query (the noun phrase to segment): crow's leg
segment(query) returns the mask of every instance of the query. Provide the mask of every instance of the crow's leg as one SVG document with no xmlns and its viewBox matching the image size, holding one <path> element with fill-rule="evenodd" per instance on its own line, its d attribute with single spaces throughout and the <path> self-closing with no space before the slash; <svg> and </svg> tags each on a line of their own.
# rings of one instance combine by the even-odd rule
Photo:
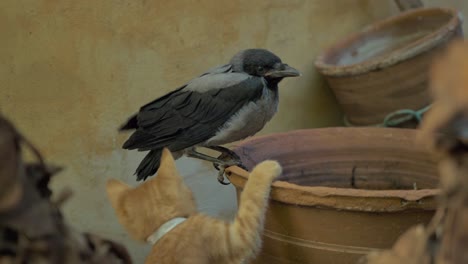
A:
<svg viewBox="0 0 468 264">
<path fill-rule="evenodd" d="M 189 148 L 185 150 L 185 155 L 188 157 L 195 158 L 211 162 L 220 164 L 224 164 L 227 162 L 220 159 L 216 158 L 210 156 L 196 151 L 195 148 Z"/>
<path fill-rule="evenodd" d="M 220 160 L 226 161 L 230 161 L 234 163 L 236 163 L 232 165 L 236 165 L 246 170 L 248 169 L 242 164 L 241 159 L 235 152 L 227 148 L 220 146 L 205 146 L 205 147 L 219 152 L 222 154 L 217 158 Z M 221 165 L 217 163 L 213 163 L 213 166 L 218 170 L 220 170 L 219 166 Z"/>
<path fill-rule="evenodd" d="M 228 166 L 238 165 L 239 161 L 228 160 L 224 160 L 212 157 L 202 153 L 198 152 L 193 148 L 190 148 L 185 151 L 186 156 L 188 157 L 195 158 L 208 161 L 218 165 L 221 169 L 218 174 L 218 180 L 221 184 L 226 185 L 230 184 L 229 183 L 224 181 L 224 174 L 225 168 L 230 167 Z"/>
<path fill-rule="evenodd" d="M 216 151 L 217 151 L 221 153 L 221 154 L 222 155 L 217 158 L 220 159 L 226 160 L 225 157 L 228 157 L 234 160 L 240 161 L 240 157 L 233 151 L 227 148 L 220 146 L 207 146 L 205 147 Z"/>
</svg>

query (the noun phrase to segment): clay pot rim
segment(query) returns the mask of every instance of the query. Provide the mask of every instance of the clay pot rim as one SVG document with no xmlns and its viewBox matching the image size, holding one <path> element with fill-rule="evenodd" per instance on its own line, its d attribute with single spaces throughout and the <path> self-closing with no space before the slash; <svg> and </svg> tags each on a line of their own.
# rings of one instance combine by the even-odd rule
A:
<svg viewBox="0 0 468 264">
<path fill-rule="evenodd" d="M 405 190 L 375 190 L 344 188 L 317 186 L 303 186 L 284 181 L 277 181 L 272 183 L 271 199 L 281 202 L 294 205 L 325 207 L 346 210 L 376 212 L 390 212 L 406 210 L 412 208 L 431 210 L 436 209 L 436 203 L 434 198 L 440 194 L 441 190 L 438 188 L 413 190 L 409 189 Z M 237 166 L 231 166 L 226 169 L 226 173 L 232 184 L 238 188 L 243 188 L 248 178 L 249 172 Z M 302 129 L 292 131 L 253 137 L 237 145 L 235 149 L 239 148 L 255 140 L 264 140 L 272 137 L 276 137 L 293 133 L 300 133 L 312 129 Z M 371 129 L 391 129 L 413 131 L 408 129 L 390 128 L 368 128 Z M 326 128 L 317 128 L 314 130 L 321 129 L 335 129 L 332 127 Z M 364 128 L 348 128 L 351 129 L 366 129 Z M 423 203 L 422 207 L 419 203 Z M 301 197 L 301 199 L 296 198 Z"/>
<path fill-rule="evenodd" d="M 303 186 L 283 181 L 274 181 L 273 186 L 280 189 L 294 189 L 302 192 L 306 192 L 314 196 L 322 197 L 339 196 L 343 197 L 380 198 L 399 198 L 408 201 L 417 201 L 429 196 L 434 196 L 440 193 L 440 189 L 399 190 L 369 190 L 363 189 L 343 188 L 319 186 Z M 229 174 L 236 174 L 247 180 L 249 173 L 243 169 L 237 166 L 231 166 L 225 170 Z"/>
<path fill-rule="evenodd" d="M 461 13 L 455 9 L 451 8 L 432 7 L 434 8 L 420 8 L 407 11 L 376 22 L 372 24 L 360 31 L 353 33 L 329 46 L 325 51 L 318 55 L 314 63 L 316 67 L 322 74 L 330 76 L 349 76 L 362 74 L 371 71 L 391 66 L 405 60 L 409 59 L 432 49 L 445 41 L 461 23 Z M 335 51 L 340 50 L 364 36 L 380 31 L 383 28 L 391 27 L 393 23 L 403 20 L 413 16 L 421 16 L 427 14 L 433 14 L 436 13 L 444 13 L 452 15 L 450 20 L 432 32 L 402 47 L 391 52 L 356 63 L 341 65 L 331 64 L 326 62 L 331 55 L 335 53 Z"/>
</svg>

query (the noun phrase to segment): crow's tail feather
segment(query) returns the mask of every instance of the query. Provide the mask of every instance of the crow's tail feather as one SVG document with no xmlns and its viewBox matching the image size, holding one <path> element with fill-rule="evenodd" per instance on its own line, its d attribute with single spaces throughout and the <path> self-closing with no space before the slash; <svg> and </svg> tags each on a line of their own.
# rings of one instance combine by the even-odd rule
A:
<svg viewBox="0 0 468 264">
<path fill-rule="evenodd" d="M 133 116 L 127 120 L 127 122 L 120 127 L 119 130 L 120 131 L 124 131 L 129 130 L 136 129 L 138 128 L 138 124 L 137 115 L 135 115 Z"/>
<path fill-rule="evenodd" d="M 162 153 L 162 152 L 161 148 L 157 150 L 153 150 L 149 151 L 142 161 L 140 163 L 135 173 L 137 176 L 137 181 L 145 180 L 150 176 L 154 175 L 157 171 L 159 167 Z"/>
</svg>

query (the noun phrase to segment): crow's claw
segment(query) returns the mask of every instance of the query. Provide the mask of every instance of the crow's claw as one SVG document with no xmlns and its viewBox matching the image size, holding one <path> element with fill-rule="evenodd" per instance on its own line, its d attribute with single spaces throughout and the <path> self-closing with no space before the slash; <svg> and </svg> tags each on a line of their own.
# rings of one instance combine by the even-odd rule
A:
<svg viewBox="0 0 468 264">
<path fill-rule="evenodd" d="M 233 166 L 237 166 L 247 171 L 248 169 L 244 166 L 240 160 L 231 160 L 225 164 L 213 163 L 214 168 L 219 171 L 220 170 L 220 166 L 224 166 L 226 167 Z"/>
<path fill-rule="evenodd" d="M 224 179 L 220 179 L 222 180 L 218 179 L 218 182 L 223 185 L 230 185 L 230 182 L 225 182 Z"/>
<path fill-rule="evenodd" d="M 242 164 L 241 159 L 233 152 L 231 153 L 235 155 L 233 155 L 225 153 L 221 154 L 217 159 L 225 162 L 224 164 L 214 163 L 213 164 L 214 168 L 219 171 L 220 169 L 220 165 L 223 165 L 227 167 L 230 166 L 238 166 L 244 168 L 245 168 Z"/>
<path fill-rule="evenodd" d="M 223 181 L 225 180 L 224 174 L 225 172 L 225 168 L 227 167 L 223 166 L 223 169 L 218 172 L 218 176 L 217 179 L 220 184 L 225 185 L 229 185 L 230 183 L 231 182 L 227 182 Z"/>
</svg>

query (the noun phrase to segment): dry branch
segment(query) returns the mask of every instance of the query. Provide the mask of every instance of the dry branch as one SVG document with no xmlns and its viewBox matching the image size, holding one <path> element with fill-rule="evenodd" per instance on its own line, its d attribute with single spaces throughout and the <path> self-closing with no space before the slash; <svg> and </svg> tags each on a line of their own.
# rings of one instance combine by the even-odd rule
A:
<svg viewBox="0 0 468 264">
<path fill-rule="evenodd" d="M 46 165 L 37 149 L 24 138 L 13 126 L 9 121 L 0 116 L 0 263 L 55 263 L 59 264 L 98 263 L 106 264 L 121 263 L 132 263 L 125 248 L 118 244 L 91 234 L 83 234 L 75 231 L 66 224 L 56 203 L 50 201 L 51 191 L 48 187 L 51 176 L 58 172 L 60 168 Z M 37 157 L 38 162 L 24 164 L 21 157 L 21 145 L 29 147 Z"/>
</svg>

